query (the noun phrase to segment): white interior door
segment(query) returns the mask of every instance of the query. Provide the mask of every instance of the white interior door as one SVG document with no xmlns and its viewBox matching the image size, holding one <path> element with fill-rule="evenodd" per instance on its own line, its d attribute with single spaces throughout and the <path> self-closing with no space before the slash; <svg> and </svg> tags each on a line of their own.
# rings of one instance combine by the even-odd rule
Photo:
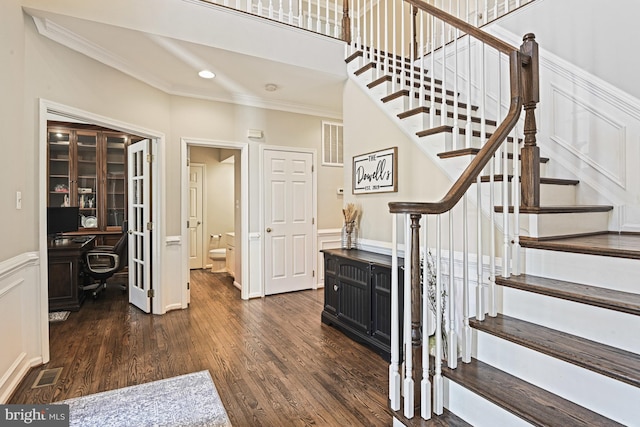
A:
<svg viewBox="0 0 640 427">
<path fill-rule="evenodd" d="M 148 157 L 150 140 L 143 140 L 128 146 L 128 218 L 129 238 L 128 242 L 129 258 L 128 272 L 129 278 L 129 302 L 148 314 L 151 308 L 151 279 L 150 275 L 151 259 L 151 231 L 150 178 L 150 164 Z"/>
<path fill-rule="evenodd" d="M 203 217 L 204 213 L 203 202 L 203 191 L 204 165 L 192 163 L 189 167 L 189 257 L 190 269 L 198 269 L 203 268 L 204 264 L 203 245 Z"/>
<path fill-rule="evenodd" d="M 265 295 L 308 289 L 313 287 L 313 232 L 314 228 L 313 209 L 313 157 L 311 153 L 272 150 L 266 148 L 263 159 L 264 168 L 265 220 L 265 251 L 264 255 L 265 277 Z"/>
</svg>

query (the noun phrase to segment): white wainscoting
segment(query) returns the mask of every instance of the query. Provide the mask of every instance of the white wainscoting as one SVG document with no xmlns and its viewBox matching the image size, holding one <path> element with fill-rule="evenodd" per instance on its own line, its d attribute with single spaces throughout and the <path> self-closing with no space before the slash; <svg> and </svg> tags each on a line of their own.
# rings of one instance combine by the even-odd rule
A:
<svg viewBox="0 0 640 427">
<path fill-rule="evenodd" d="M 42 364 L 42 349 L 41 330 L 43 321 L 49 321 L 42 319 L 41 300 L 47 296 L 42 296 L 39 269 L 39 257 L 37 252 L 29 252 L 4 261 L 0 262 L 0 326 L 0 347 L 0 403 L 5 403 L 27 373 L 30 368 Z"/>
<path fill-rule="evenodd" d="M 616 208 L 610 218 L 609 231 L 640 231 L 640 170 L 637 166 L 640 162 L 640 101 L 627 93 L 551 53 L 540 44 L 540 101 L 537 114 L 538 140 L 543 156 L 551 158 L 547 168 L 547 174 L 554 177 L 579 179 L 582 184 L 578 187 L 577 204 L 610 204 Z M 492 27 L 490 32 L 515 45 L 521 44 L 521 38 L 501 28 Z"/>
<path fill-rule="evenodd" d="M 317 237 L 317 246 L 318 250 L 317 255 L 318 258 L 317 263 L 317 280 L 316 284 L 318 288 L 324 287 L 324 258 L 321 251 L 325 249 L 333 249 L 341 247 L 341 229 L 324 229 L 318 230 Z"/>
</svg>

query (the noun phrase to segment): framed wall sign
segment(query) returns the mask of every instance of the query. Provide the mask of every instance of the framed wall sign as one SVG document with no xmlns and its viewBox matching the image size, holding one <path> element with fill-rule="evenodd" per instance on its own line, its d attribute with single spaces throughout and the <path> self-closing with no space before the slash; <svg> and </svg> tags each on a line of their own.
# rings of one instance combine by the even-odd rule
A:
<svg viewBox="0 0 640 427">
<path fill-rule="evenodd" d="M 360 155 L 353 157 L 353 167 L 352 178 L 353 194 L 392 192 L 397 192 L 397 147 L 388 148 L 388 149 Z"/>
</svg>

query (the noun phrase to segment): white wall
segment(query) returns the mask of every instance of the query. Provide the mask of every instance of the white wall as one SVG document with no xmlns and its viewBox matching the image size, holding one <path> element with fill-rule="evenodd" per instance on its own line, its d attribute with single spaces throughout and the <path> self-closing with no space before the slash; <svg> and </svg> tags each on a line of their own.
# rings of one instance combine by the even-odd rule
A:
<svg viewBox="0 0 640 427">
<path fill-rule="evenodd" d="M 640 3 L 636 0 L 617 0 L 613 2 L 604 2 L 600 0 L 536 0 L 521 11 L 510 15 L 501 20 L 500 25 L 509 31 L 522 37 L 526 33 L 533 32 L 543 48 L 584 70 L 610 83 L 635 97 L 640 99 L 640 86 L 636 83 L 637 71 L 640 67 L 640 59 L 632 51 L 626 52 L 637 36 L 638 17 L 640 13 Z"/>
</svg>

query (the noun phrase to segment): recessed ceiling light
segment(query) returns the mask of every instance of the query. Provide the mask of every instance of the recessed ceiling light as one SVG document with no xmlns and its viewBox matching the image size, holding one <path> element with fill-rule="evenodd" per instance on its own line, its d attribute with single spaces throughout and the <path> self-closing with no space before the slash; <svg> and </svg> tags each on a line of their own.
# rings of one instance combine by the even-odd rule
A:
<svg viewBox="0 0 640 427">
<path fill-rule="evenodd" d="M 265 85 L 265 90 L 271 92 L 276 91 L 278 87 L 277 85 L 272 83 L 269 83 Z"/>
<path fill-rule="evenodd" d="M 201 78 L 210 79 L 214 78 L 215 76 L 215 74 L 209 70 L 203 70 L 198 73 L 198 74 Z"/>
</svg>

